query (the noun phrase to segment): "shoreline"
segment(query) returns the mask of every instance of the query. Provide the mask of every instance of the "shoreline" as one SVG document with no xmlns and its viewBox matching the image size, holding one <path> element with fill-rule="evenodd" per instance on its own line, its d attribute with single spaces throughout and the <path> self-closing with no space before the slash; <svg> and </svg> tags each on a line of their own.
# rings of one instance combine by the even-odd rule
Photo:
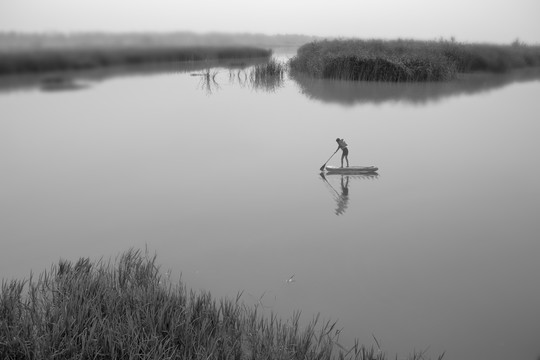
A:
<svg viewBox="0 0 540 360">
<path fill-rule="evenodd" d="M 121 64 L 95 68 L 74 70 L 69 69 L 55 70 L 35 73 L 8 74 L 0 75 L 0 93 L 13 91 L 30 88 L 42 88 L 52 87 L 70 89 L 70 84 L 76 83 L 91 86 L 97 83 L 114 78 L 133 76 L 148 76 L 167 73 L 171 74 L 197 72 L 206 72 L 209 68 L 220 67 L 232 70 L 241 70 L 267 62 L 269 58 L 251 58 L 245 59 L 206 60 L 196 61 L 153 62 L 127 65 Z"/>
<path fill-rule="evenodd" d="M 223 46 L 225 47 L 145 48 L 139 47 L 115 49 L 107 48 L 75 48 L 67 50 L 63 49 L 49 49 L 34 51 L 20 51 L 0 52 L 0 77 L 12 75 L 39 74 L 56 71 L 87 70 L 105 68 L 116 66 L 137 66 L 146 64 L 177 63 L 200 61 L 227 60 L 244 60 L 259 58 L 267 58 L 271 56 L 271 50 L 252 47 L 242 47 Z"/>
<path fill-rule="evenodd" d="M 198 62 L 222 60 L 247 60 L 259 58 L 268 58 L 273 54 L 271 50 L 261 48 L 245 46 L 237 46 L 153 47 L 146 48 L 138 46 L 136 47 L 123 47 L 115 49 L 108 47 L 99 47 L 89 48 L 77 47 L 66 49 L 51 48 L 36 50 L 22 50 L 0 51 L 0 78 L 15 75 L 40 74 L 52 72 L 103 69 L 118 66 L 139 66 L 147 64 L 164 64 Z"/>
</svg>

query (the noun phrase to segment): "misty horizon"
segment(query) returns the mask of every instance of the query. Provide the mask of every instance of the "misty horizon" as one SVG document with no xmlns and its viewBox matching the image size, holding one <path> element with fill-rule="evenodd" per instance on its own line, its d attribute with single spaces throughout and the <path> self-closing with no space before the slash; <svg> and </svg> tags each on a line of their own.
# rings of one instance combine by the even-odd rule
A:
<svg viewBox="0 0 540 360">
<path fill-rule="evenodd" d="M 508 43 L 518 39 L 524 43 L 540 43 L 540 27 L 536 17 L 540 10 L 540 3 L 530 0 L 520 0 L 506 3 L 480 0 L 473 3 L 462 0 L 446 3 L 439 3 L 423 0 L 404 2 L 388 0 L 362 3 L 349 0 L 334 0 L 330 7 L 325 1 L 304 1 L 287 2 L 283 0 L 263 1 L 255 4 L 245 0 L 233 0 L 225 3 L 207 0 L 189 3 L 181 3 L 165 0 L 158 4 L 147 1 L 131 2 L 123 0 L 109 1 L 99 0 L 87 3 L 75 3 L 65 0 L 52 0 L 45 3 L 32 0 L 4 0 L 0 8 L 0 32 L 9 31 L 31 33 L 87 33 L 99 32 L 116 33 L 179 32 L 244 34 L 287 35 L 299 35 L 336 38 L 389 39 L 402 38 L 424 40 L 443 38 L 454 38 L 460 42 Z"/>
</svg>

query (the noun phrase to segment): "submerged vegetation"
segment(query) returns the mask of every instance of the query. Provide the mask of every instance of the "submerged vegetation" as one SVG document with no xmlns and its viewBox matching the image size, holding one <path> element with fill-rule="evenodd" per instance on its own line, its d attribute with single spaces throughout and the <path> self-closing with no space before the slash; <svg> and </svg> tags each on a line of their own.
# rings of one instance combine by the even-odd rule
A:
<svg viewBox="0 0 540 360">
<path fill-rule="evenodd" d="M 257 306 L 250 308 L 240 303 L 241 293 L 234 300 L 224 299 L 217 301 L 207 293 L 194 293 L 180 283 L 174 285 L 162 275 L 152 256 L 133 250 L 123 254 L 114 262 L 93 262 L 83 258 L 75 263 L 63 261 L 38 277 L 23 281 L 2 282 L 0 297 L 0 358 L 5 359 L 212 359 L 335 359 L 382 360 L 387 358 L 381 351 L 356 344 L 349 350 L 338 344 L 339 332 L 334 323 L 318 324 L 318 317 L 305 327 L 300 326 L 300 313 L 285 322 L 272 315 L 264 318 Z M 425 358 L 423 353 L 414 353 L 409 359 Z"/>
<path fill-rule="evenodd" d="M 299 48 L 296 56 L 290 62 L 291 69 L 319 78 L 349 80 L 403 82 L 444 81 L 454 79 L 458 73 L 480 71 L 501 73 L 513 69 L 531 66 L 540 66 L 540 46 L 529 46 L 516 42 L 512 45 L 462 44 L 454 41 L 374 40 L 326 40 L 306 44 Z"/>
</svg>

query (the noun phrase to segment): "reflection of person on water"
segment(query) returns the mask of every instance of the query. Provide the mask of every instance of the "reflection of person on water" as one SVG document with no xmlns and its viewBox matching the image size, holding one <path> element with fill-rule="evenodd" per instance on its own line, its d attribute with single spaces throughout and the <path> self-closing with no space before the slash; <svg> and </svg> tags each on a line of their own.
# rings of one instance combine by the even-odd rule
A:
<svg viewBox="0 0 540 360">
<path fill-rule="evenodd" d="M 337 138 L 336 141 L 338 143 L 338 147 L 336 151 L 336 152 L 341 149 L 342 150 L 341 163 L 341 167 L 343 167 L 343 161 L 345 158 L 347 165 L 348 168 L 349 166 L 348 154 L 349 152 L 347 146 L 348 146 L 344 139 Z"/>
<path fill-rule="evenodd" d="M 342 197 L 348 197 L 349 189 L 348 190 L 349 180 L 349 176 L 342 176 L 341 179 L 341 183 Z M 344 183 L 344 178 L 346 178 L 345 182 Z"/>
<path fill-rule="evenodd" d="M 349 191 L 348 187 L 349 183 L 349 176 L 342 176 L 341 179 L 341 195 L 338 196 L 337 201 L 336 215 L 340 215 L 344 213 L 346 210 L 348 206 L 349 196 Z M 345 182 L 344 178 L 346 178 Z"/>
<path fill-rule="evenodd" d="M 336 215 L 340 215 L 344 214 L 347 209 L 349 200 L 349 188 L 348 190 L 349 182 L 349 176 L 341 176 L 341 194 L 329 183 L 324 174 L 325 173 L 320 173 L 321 178 L 332 192 L 337 205 L 335 212 Z"/>
</svg>

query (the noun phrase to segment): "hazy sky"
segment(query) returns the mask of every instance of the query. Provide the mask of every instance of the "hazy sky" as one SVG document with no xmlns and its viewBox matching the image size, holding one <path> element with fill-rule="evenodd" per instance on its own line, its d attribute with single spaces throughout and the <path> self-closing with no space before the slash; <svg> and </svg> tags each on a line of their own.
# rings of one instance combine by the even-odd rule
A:
<svg viewBox="0 0 540 360">
<path fill-rule="evenodd" d="M 198 32 L 220 31 L 227 32 L 252 32 L 272 34 L 294 33 L 310 35 L 373 38 L 409 38 L 430 39 L 453 36 L 459 41 L 511 42 L 517 38 L 528 43 L 540 43 L 540 0 L 313 0 L 150 0 L 0 0 L 0 31 L 12 30 L 21 31 L 163 31 L 186 30 Z"/>
</svg>

